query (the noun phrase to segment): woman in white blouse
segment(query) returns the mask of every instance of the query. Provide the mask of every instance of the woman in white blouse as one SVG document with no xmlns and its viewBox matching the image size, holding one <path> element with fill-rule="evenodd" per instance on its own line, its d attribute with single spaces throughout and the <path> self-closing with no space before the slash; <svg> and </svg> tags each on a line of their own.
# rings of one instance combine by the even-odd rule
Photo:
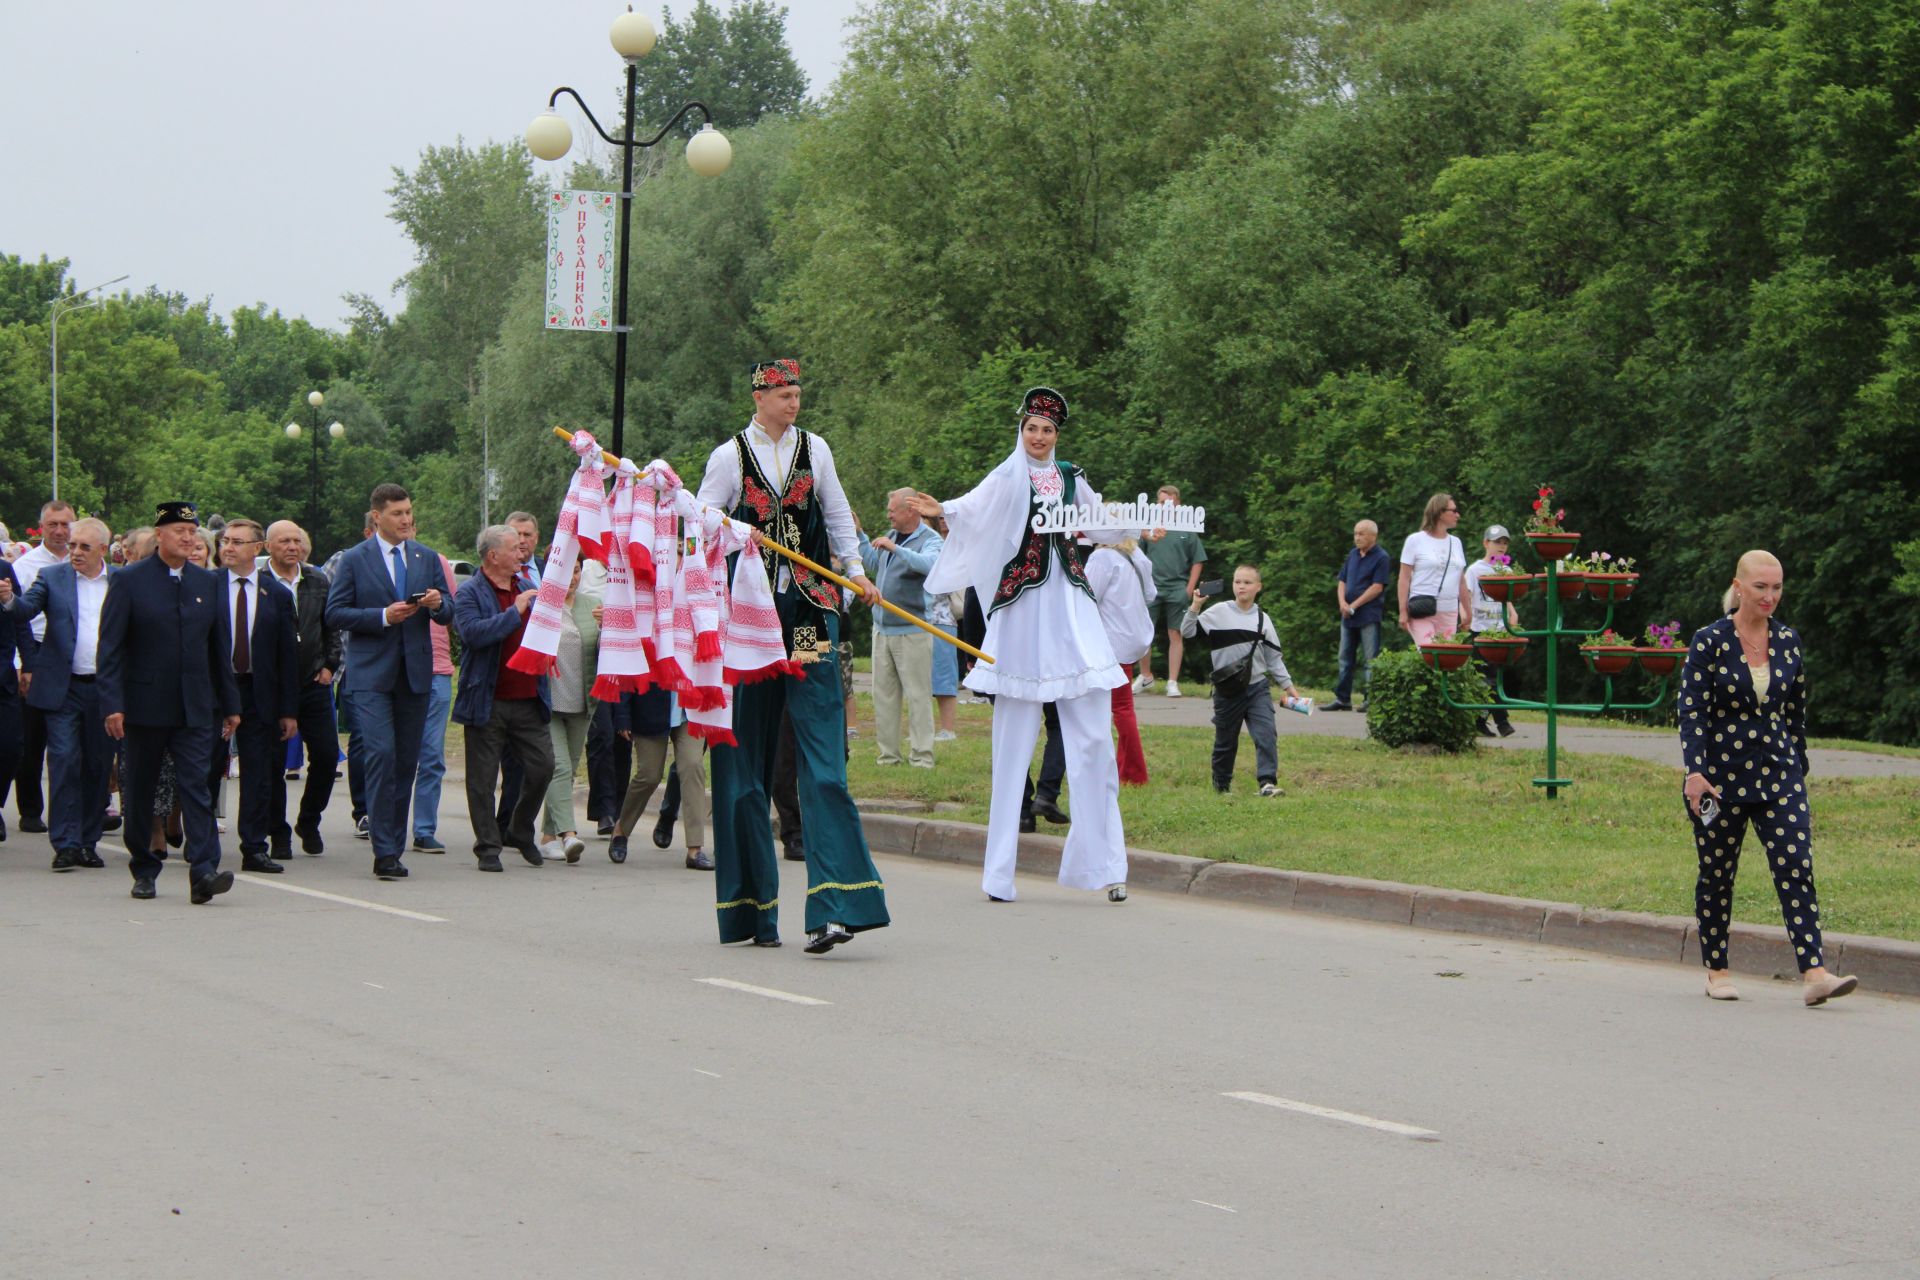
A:
<svg viewBox="0 0 1920 1280">
<path fill-rule="evenodd" d="M 1431 496 L 1425 508 L 1421 530 L 1406 537 L 1401 551 L 1398 584 L 1399 623 L 1419 645 L 1456 633 L 1462 618 L 1471 616 L 1471 598 L 1463 575 L 1468 563 L 1461 542 L 1450 532 L 1460 519 L 1460 510 L 1450 494 L 1442 493 Z"/>
</svg>

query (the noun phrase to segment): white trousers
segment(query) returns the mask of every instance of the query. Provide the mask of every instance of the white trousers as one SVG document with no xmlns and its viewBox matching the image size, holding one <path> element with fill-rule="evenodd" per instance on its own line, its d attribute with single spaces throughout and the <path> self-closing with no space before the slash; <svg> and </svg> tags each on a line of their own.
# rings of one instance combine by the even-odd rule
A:
<svg viewBox="0 0 1920 1280">
<path fill-rule="evenodd" d="M 1127 880 L 1126 846 L 1118 802 L 1119 786 L 1112 731 L 1110 691 L 1101 689 L 1055 703 L 1062 729 L 1072 821 L 1060 865 L 1058 883 L 1070 888 L 1098 889 Z M 1043 704 L 1001 695 L 995 699 L 992 729 L 992 765 L 993 779 L 982 889 L 994 898 L 1015 899 L 1014 881 L 1023 791 L 1043 722 Z"/>
</svg>

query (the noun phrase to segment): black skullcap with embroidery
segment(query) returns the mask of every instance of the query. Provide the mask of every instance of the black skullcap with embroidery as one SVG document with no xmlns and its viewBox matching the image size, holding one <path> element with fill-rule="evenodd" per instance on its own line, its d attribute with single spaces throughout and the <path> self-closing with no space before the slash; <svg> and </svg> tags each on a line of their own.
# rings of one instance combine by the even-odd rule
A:
<svg viewBox="0 0 1920 1280">
<path fill-rule="evenodd" d="M 156 517 L 154 521 L 155 528 L 171 524 L 182 523 L 198 525 L 199 521 L 196 509 L 193 503 L 186 501 L 173 501 L 158 504 Z"/>
<path fill-rule="evenodd" d="M 1034 387 L 1025 393 L 1018 418 L 1023 424 L 1028 416 L 1042 416 L 1052 421 L 1057 429 L 1062 428 L 1068 416 L 1068 406 L 1064 397 L 1055 390 L 1045 387 Z"/>
<path fill-rule="evenodd" d="M 799 386 L 801 379 L 800 368 L 797 361 L 789 357 L 756 363 L 751 368 L 752 390 L 766 390 L 786 385 Z"/>
</svg>

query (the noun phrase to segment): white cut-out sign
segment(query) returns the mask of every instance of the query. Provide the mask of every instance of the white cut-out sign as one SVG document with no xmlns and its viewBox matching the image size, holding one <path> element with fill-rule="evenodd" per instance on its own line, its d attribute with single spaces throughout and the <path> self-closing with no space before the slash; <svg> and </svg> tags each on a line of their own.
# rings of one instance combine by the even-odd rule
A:
<svg viewBox="0 0 1920 1280">
<path fill-rule="evenodd" d="M 1141 492 L 1132 503 L 1108 502 L 1093 510 L 1056 502 L 1043 503 L 1031 522 L 1033 530 L 1040 533 L 1066 533 L 1095 530 L 1105 531 L 1163 529 L 1204 533 L 1205 510 L 1203 506 L 1179 505 L 1169 502 L 1152 502 Z"/>
</svg>

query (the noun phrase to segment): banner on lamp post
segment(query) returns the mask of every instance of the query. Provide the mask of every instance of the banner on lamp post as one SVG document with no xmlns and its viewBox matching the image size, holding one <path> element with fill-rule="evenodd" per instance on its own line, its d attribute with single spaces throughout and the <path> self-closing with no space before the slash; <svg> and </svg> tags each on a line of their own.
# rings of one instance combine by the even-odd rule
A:
<svg viewBox="0 0 1920 1280">
<path fill-rule="evenodd" d="M 613 332 L 613 298 L 615 263 L 614 212 L 617 193 L 564 190 L 552 193 L 547 201 L 548 232 L 545 328 L 585 332 Z"/>
</svg>

